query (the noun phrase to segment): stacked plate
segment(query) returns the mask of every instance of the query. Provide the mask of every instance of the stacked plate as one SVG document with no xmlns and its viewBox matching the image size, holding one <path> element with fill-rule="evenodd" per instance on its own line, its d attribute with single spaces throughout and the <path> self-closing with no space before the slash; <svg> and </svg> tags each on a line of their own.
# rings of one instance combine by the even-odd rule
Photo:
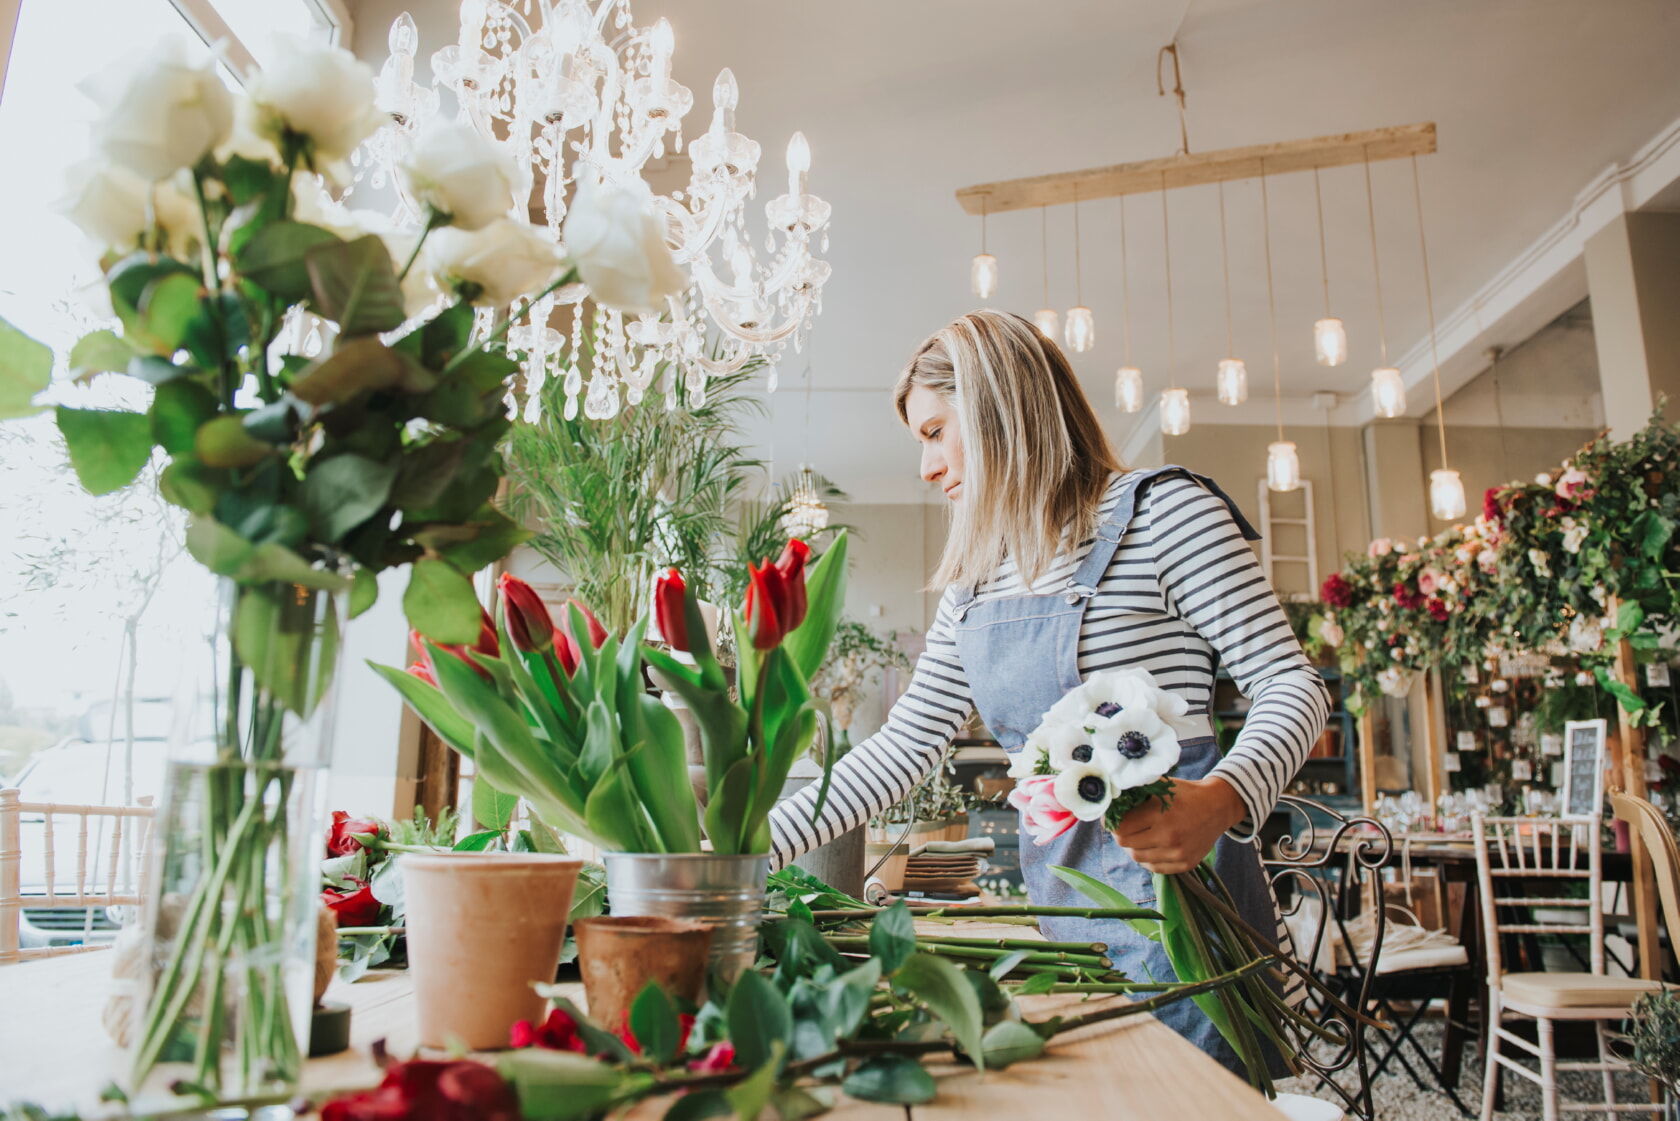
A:
<svg viewBox="0 0 1680 1121">
<path fill-rule="evenodd" d="M 931 842 L 912 850 L 905 870 L 904 893 L 955 899 L 975 898 L 981 892 L 974 882 L 984 867 L 983 861 L 993 850 L 992 838 L 976 838 L 957 842 Z"/>
</svg>

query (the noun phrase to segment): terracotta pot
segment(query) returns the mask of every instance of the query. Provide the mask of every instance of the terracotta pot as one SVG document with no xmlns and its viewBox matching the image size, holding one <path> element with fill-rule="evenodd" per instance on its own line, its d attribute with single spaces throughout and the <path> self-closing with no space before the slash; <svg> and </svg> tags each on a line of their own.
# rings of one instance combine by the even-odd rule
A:
<svg viewBox="0 0 1680 1121">
<path fill-rule="evenodd" d="M 614 1032 L 625 1022 L 632 1004 L 650 981 L 655 982 L 673 999 L 699 1005 L 712 939 L 712 927 L 702 922 L 655 916 L 608 916 L 580 920 L 573 925 L 590 1018 Z"/>
<path fill-rule="evenodd" d="M 418 1012 L 420 1046 L 441 1049 L 458 1040 L 473 1051 L 508 1047 L 511 1025 L 520 1020 L 542 1020 L 546 1002 L 531 989 L 532 982 L 551 983 L 555 978 L 581 860 L 553 855 L 443 853 L 402 855 L 409 960 Z"/>
</svg>

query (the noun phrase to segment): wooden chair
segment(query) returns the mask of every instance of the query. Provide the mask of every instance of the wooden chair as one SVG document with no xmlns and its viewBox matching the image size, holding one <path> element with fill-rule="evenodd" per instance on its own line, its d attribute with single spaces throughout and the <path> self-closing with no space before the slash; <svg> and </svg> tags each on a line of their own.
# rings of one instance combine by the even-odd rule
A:
<svg viewBox="0 0 1680 1121">
<path fill-rule="evenodd" d="M 67 805 L 22 802 L 20 791 L 14 788 L 0 789 L 0 964 L 106 948 L 103 944 L 24 948 L 20 947 L 20 922 L 25 905 L 31 910 L 87 910 L 94 907 L 139 906 L 142 898 L 133 868 L 144 868 L 154 812 L 149 796 L 133 806 Z M 45 867 L 44 893 L 25 896 L 21 891 L 23 817 L 41 816 Z M 61 828 L 73 825 L 65 819 L 74 819 L 76 838 L 74 878 L 60 885 L 55 837 Z M 125 832 L 131 821 L 138 830 L 137 842 L 125 846 Z M 105 823 L 99 819 L 110 819 L 108 854 L 103 839 Z M 90 820 L 95 823 L 94 847 L 101 851 L 90 852 Z M 117 891 L 119 885 L 134 885 L 133 890 Z M 103 875 L 98 863 L 105 860 Z"/>
<path fill-rule="evenodd" d="M 1616 1102 L 1613 1073 L 1630 1067 L 1612 1058 L 1606 1026 L 1623 1020 L 1636 996 L 1660 988 L 1660 983 L 1605 975 L 1599 817 L 1574 820 L 1487 817 L 1477 814 L 1473 822 L 1488 974 L 1487 1040 L 1481 1121 L 1491 1121 L 1502 1066 L 1541 1086 L 1544 1121 L 1555 1121 L 1561 1109 L 1572 1112 L 1657 1112 L 1662 1105 Z M 1581 925 L 1535 921 L 1531 908 L 1586 908 L 1591 973 L 1504 972 L 1501 935 L 1582 934 Z M 1554 1049 L 1554 1024 L 1559 1021 L 1593 1021 L 1598 1045 L 1598 1062 L 1559 1062 Z M 1557 1071 L 1596 1070 L 1602 1073 L 1604 1103 L 1558 1103 Z M 1536 1023 L 1537 1044 L 1505 1028 L 1507 1018 L 1528 1019 Z M 1542 885 L 1563 885 L 1572 881 L 1585 885 L 1585 897 L 1564 897 Z M 1501 1051 L 1505 1042 L 1538 1060 L 1539 1072 Z"/>
</svg>

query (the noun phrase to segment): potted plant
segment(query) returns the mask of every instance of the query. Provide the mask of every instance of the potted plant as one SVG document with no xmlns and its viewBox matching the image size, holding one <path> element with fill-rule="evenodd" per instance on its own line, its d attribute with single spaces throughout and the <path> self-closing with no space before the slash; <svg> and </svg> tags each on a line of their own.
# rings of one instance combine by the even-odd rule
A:
<svg viewBox="0 0 1680 1121">
<path fill-rule="evenodd" d="M 604 848 L 609 900 L 616 915 L 652 914 L 705 920 L 715 927 L 711 961 L 731 973 L 752 964 L 770 841 L 768 816 L 791 766 L 810 746 L 817 722 L 807 680 L 827 651 L 845 589 L 846 540 L 842 534 L 806 574 L 809 547 L 790 541 L 778 561 L 753 567 L 744 610 L 732 613 L 739 693 L 732 692 L 706 630 L 698 600 L 674 568 L 656 582 L 655 609 L 667 650 L 643 642 L 649 620 L 637 621 L 622 638 L 609 632 L 581 603 L 570 602 L 558 624 L 532 588 L 509 575 L 502 578 L 500 622 L 486 620 L 485 638 L 474 648 L 421 643 L 428 657 L 410 671 L 375 666 L 449 745 L 474 760 L 481 782 L 525 801 L 540 820 Z M 700 727 L 707 773 L 704 819 L 687 777 L 682 729 L 673 713 L 645 685 L 644 666 L 655 671 L 683 697 Z"/>
<path fill-rule="evenodd" d="M 1642 995 L 1633 1004 L 1627 1026 L 1627 1042 L 1631 1051 L 1629 1062 L 1637 1070 L 1662 1084 L 1665 1090 L 1665 1118 L 1672 1119 L 1680 1115 L 1680 997 L 1671 989 Z"/>
</svg>

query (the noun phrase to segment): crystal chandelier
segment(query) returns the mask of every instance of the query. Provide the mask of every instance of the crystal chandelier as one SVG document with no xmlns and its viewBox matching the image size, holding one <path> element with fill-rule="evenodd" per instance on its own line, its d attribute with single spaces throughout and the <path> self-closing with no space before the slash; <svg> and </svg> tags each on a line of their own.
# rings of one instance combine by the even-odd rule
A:
<svg viewBox="0 0 1680 1121">
<path fill-rule="evenodd" d="M 792 537 L 807 538 L 827 527 L 829 520 L 829 512 L 825 504 L 821 501 L 814 474 L 809 464 L 802 464 L 790 498 L 788 511 L 781 520 L 782 529 Z"/>
<path fill-rule="evenodd" d="M 652 195 L 675 260 L 692 283 L 657 314 L 630 314 L 586 304 L 582 285 L 564 287 L 534 309 L 529 326 L 510 332 L 510 347 L 524 353 L 526 420 L 540 416 L 538 391 L 549 376 L 563 378 L 567 415 L 606 419 L 663 385 L 667 408 L 676 408 L 685 392 L 691 407 L 704 405 L 708 377 L 764 363 L 768 391 L 776 388 L 776 366 L 789 345 L 801 352 L 831 270 L 815 253 L 826 253 L 830 204 L 807 191 L 810 147 L 796 131 L 786 149 L 787 190 L 764 205 L 768 234 L 758 243 L 748 232 L 747 203 L 756 196 L 760 144 L 734 130 L 739 88 L 727 67 L 713 83 L 711 124 L 687 144 L 691 171 L 686 187 Z M 432 88 L 412 82 L 419 33 L 406 12 L 390 30 L 391 55 L 378 78 L 379 104 L 393 119 L 355 158 L 357 186 L 401 185 L 392 168 L 424 120 L 438 113 L 441 89 L 454 94 L 458 117 L 504 148 L 516 169 L 515 198 L 529 200 L 531 217 L 558 242 L 572 183 L 587 175 L 613 187 L 641 181 L 648 163 L 683 152 L 682 124 L 695 99 L 670 77 L 675 34 L 663 18 L 650 27 L 633 26 L 629 0 L 462 0 L 458 41 L 432 54 Z M 418 226 L 420 209 L 403 197 L 397 219 Z"/>
</svg>

